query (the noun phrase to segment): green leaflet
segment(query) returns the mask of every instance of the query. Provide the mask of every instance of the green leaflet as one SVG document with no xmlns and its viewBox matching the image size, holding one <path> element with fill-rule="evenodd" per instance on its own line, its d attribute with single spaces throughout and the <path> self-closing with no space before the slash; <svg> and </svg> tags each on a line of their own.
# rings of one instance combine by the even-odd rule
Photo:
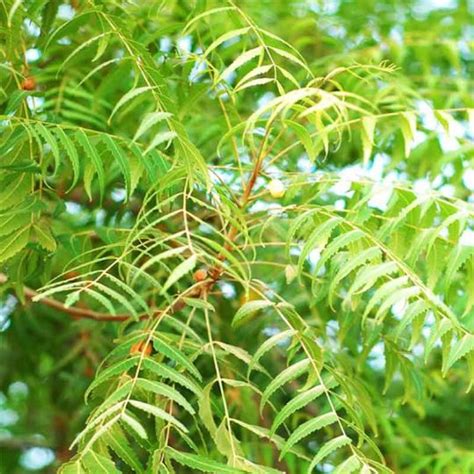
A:
<svg viewBox="0 0 474 474">
<path fill-rule="evenodd" d="M 17 206 L 19 201 L 32 192 L 32 176 L 28 173 L 15 173 L 0 181 L 1 186 L 0 189 L 0 210 L 2 211 Z"/>
<path fill-rule="evenodd" d="M 48 127 L 44 126 L 42 123 L 38 123 L 34 126 L 37 132 L 44 140 L 48 144 L 50 148 L 55 161 L 55 168 L 53 176 L 56 176 L 59 170 L 61 163 L 58 143 L 56 139 Z"/>
<path fill-rule="evenodd" d="M 350 474 L 360 468 L 360 462 L 358 458 L 354 455 L 353 455 L 347 459 L 342 463 L 334 470 L 334 474 Z"/>
<path fill-rule="evenodd" d="M 197 262 L 197 255 L 193 254 L 177 266 L 173 270 L 164 284 L 160 294 L 165 294 L 168 289 L 185 275 L 191 271 L 192 271 L 195 266 Z"/>
<path fill-rule="evenodd" d="M 412 143 L 415 137 L 416 133 L 416 114 L 413 112 L 405 112 L 400 115 L 400 127 L 402 132 L 405 145 L 405 155 L 407 158 L 410 154 Z"/>
<path fill-rule="evenodd" d="M 96 296 L 100 294 L 107 299 L 108 303 L 104 302 L 104 306 L 108 307 L 112 314 L 116 314 L 115 307 L 113 304 L 115 302 L 123 306 L 130 315 L 137 318 L 137 312 L 133 305 L 129 301 L 126 297 L 116 290 L 107 285 L 101 283 L 96 280 L 93 285 L 93 290 L 90 288 L 85 289 L 84 291 L 89 292 L 93 291 Z M 101 302 L 104 301 L 102 298 Z"/>
<path fill-rule="evenodd" d="M 293 62 L 307 71 L 311 75 L 313 74 L 312 73 L 308 67 L 305 63 L 305 62 L 300 59 L 295 55 L 287 51 L 280 48 L 275 47 L 271 47 L 271 50 L 275 52 L 281 56 Z M 268 31 L 267 34 L 269 34 Z"/>
<path fill-rule="evenodd" d="M 350 413 L 355 430 L 359 429 L 359 436 L 364 436 L 365 431 L 364 426 L 365 421 L 367 421 L 376 437 L 378 432 L 377 423 L 374 410 L 371 399 L 371 395 L 367 390 L 363 383 L 359 379 L 351 377 L 337 377 L 337 381 L 340 385 L 342 389 L 346 394 L 347 398 L 347 402 L 340 397 L 338 397 L 338 402 L 342 404 L 346 410 Z M 375 445 L 371 448 L 376 452 Z M 357 411 L 353 406 L 355 403 L 357 407 Z M 362 415 L 366 419 L 362 422 Z M 370 443 L 370 438 L 365 442 Z"/>
<path fill-rule="evenodd" d="M 450 351 L 447 359 L 443 367 L 443 372 L 444 374 L 462 357 L 474 350 L 474 335 L 470 334 L 466 334 L 461 339 L 454 343 Z"/>
<path fill-rule="evenodd" d="M 73 172 L 73 178 L 70 186 L 68 191 L 72 190 L 76 185 L 80 177 L 80 165 L 78 153 L 76 148 L 73 142 L 60 126 L 54 130 L 66 152 L 67 156 L 71 163 Z"/>
<path fill-rule="evenodd" d="M 414 212 L 418 208 L 426 208 L 431 205 L 431 197 L 423 195 L 412 200 L 409 204 L 404 206 L 401 210 L 397 217 L 388 220 L 386 224 L 381 227 L 377 234 L 379 239 L 383 240 L 392 233 L 403 224 L 405 220 L 409 217 L 410 213 Z M 414 250 L 410 249 L 409 255 Z M 414 245 L 415 249 L 418 246 Z M 422 241 L 419 243 L 423 243 Z"/>
<path fill-rule="evenodd" d="M 198 370 L 194 365 L 182 351 L 174 347 L 173 347 L 158 336 L 153 336 L 153 345 L 156 350 L 177 363 L 184 368 L 200 381 L 202 380 L 202 377 Z"/>
<path fill-rule="evenodd" d="M 371 156 L 373 147 L 375 126 L 376 124 L 376 118 L 373 116 L 367 116 L 362 118 L 361 122 L 362 126 L 362 132 L 363 158 L 364 165 L 367 165 Z"/>
<path fill-rule="evenodd" d="M 264 405 L 274 392 L 290 381 L 297 378 L 307 371 L 310 365 L 310 359 L 304 359 L 299 361 L 288 367 L 277 375 L 270 383 L 265 390 L 262 396 L 260 404 L 260 410 L 262 410 Z"/>
<path fill-rule="evenodd" d="M 288 329 L 288 330 L 280 332 L 269 338 L 261 344 L 249 363 L 248 372 L 248 376 L 254 368 L 258 363 L 262 356 L 274 347 L 280 343 L 280 344 L 286 340 L 289 339 L 296 334 L 296 331 L 292 329 Z"/>
<path fill-rule="evenodd" d="M 243 452 L 239 442 L 228 428 L 228 423 L 227 425 L 226 420 L 222 420 L 214 434 L 213 437 L 214 442 L 219 453 L 220 453 L 230 460 L 234 459 L 238 456 L 244 458 L 244 452 Z"/>
<path fill-rule="evenodd" d="M 88 472 L 96 474 L 112 474 L 116 473 L 119 474 L 120 472 L 115 466 L 112 460 L 91 450 L 88 450 L 82 457 L 82 461 Z"/>
<path fill-rule="evenodd" d="M 188 32 L 189 29 L 196 23 L 200 21 L 204 18 L 208 16 L 214 15 L 226 11 L 234 10 L 236 8 L 233 6 L 224 6 L 226 7 L 211 8 L 213 9 L 206 10 L 203 12 L 195 16 L 189 21 L 184 29 L 184 32 Z"/>
<path fill-rule="evenodd" d="M 362 251 L 358 253 L 354 256 L 349 257 L 340 267 L 335 275 L 332 280 L 329 289 L 329 304 L 332 305 L 333 297 L 336 288 L 342 280 L 358 267 L 373 261 L 381 257 L 381 251 L 376 247 L 372 247 Z"/>
<path fill-rule="evenodd" d="M 228 77 L 235 71 L 253 59 L 259 56 L 263 53 L 263 46 L 258 46 L 258 47 L 250 49 L 246 51 L 235 59 L 228 67 L 224 69 L 218 78 L 217 77 L 216 83 Z"/>
<path fill-rule="evenodd" d="M 117 424 L 112 427 L 110 431 L 104 435 L 104 440 L 114 453 L 136 473 L 141 474 L 145 472 L 135 452 L 131 447 L 122 429 Z"/>
<path fill-rule="evenodd" d="M 31 219 L 31 214 L 27 212 L 16 212 L 16 209 L 0 215 L 0 238 L 9 235 L 18 229 L 26 227 L 30 223 Z"/>
<path fill-rule="evenodd" d="M 265 300 L 254 300 L 246 303 L 242 306 L 239 309 L 232 319 L 232 325 L 236 326 L 240 324 L 245 321 L 247 321 L 249 317 L 253 315 L 260 310 L 275 305 L 271 301 Z"/>
<path fill-rule="evenodd" d="M 105 34 L 100 37 L 100 38 L 98 42 L 96 54 L 93 59 L 92 62 L 94 62 L 101 58 L 105 52 L 109 44 L 110 39 L 110 35 L 109 34 Z"/>
<path fill-rule="evenodd" d="M 131 282 L 132 285 L 136 282 L 140 275 L 146 274 L 146 270 L 162 260 L 175 256 L 182 254 L 187 248 L 186 246 L 182 246 L 165 251 L 157 254 L 148 259 L 142 266 L 135 269 L 135 273 Z"/>
<path fill-rule="evenodd" d="M 468 217 L 464 209 L 452 214 L 441 222 L 441 224 L 431 230 L 430 236 L 426 245 L 426 249 L 429 254 L 434 244 L 441 233 L 445 230 L 456 228 L 455 232 L 453 235 L 454 238 L 459 239 L 461 233 L 464 228 L 466 221 L 467 217 Z"/>
<path fill-rule="evenodd" d="M 192 414 L 196 413 L 193 408 L 180 392 L 179 392 L 171 386 L 169 386 L 163 383 L 155 381 L 142 378 L 137 378 L 135 384 L 136 387 L 155 394 L 163 396 L 169 399 L 174 401 L 184 408 L 187 411 Z"/>
<path fill-rule="evenodd" d="M 137 365 L 138 361 L 140 360 L 140 356 L 135 356 L 124 360 L 120 361 L 109 367 L 101 371 L 88 388 L 85 394 L 85 399 L 87 399 L 88 395 L 98 386 L 107 380 L 114 376 L 116 376 L 128 371 L 131 368 Z"/>
<path fill-rule="evenodd" d="M 37 294 L 39 295 L 34 296 L 33 301 L 39 301 L 45 297 L 59 292 L 66 291 L 71 291 L 76 288 L 82 286 L 82 282 L 74 282 L 74 283 L 54 285 L 47 287 L 42 291 Z"/>
<path fill-rule="evenodd" d="M 135 88 L 126 93 L 117 103 L 111 113 L 109 118 L 109 122 L 110 122 L 119 109 L 123 107 L 127 103 L 133 99 L 155 88 L 152 86 L 145 86 L 141 87 Z"/>
<path fill-rule="evenodd" d="M 128 404 L 136 408 L 152 415 L 155 417 L 165 420 L 169 422 L 178 428 L 186 433 L 188 431 L 186 427 L 173 416 L 169 414 L 165 411 L 153 405 L 136 400 L 129 400 Z"/>
<path fill-rule="evenodd" d="M 329 455 L 336 450 L 346 445 L 351 444 L 351 439 L 344 435 L 342 435 L 329 441 L 321 447 L 316 455 L 313 459 L 308 469 L 308 474 L 312 473 L 313 469 L 322 461 Z"/>
<path fill-rule="evenodd" d="M 294 121 L 290 120 L 286 120 L 285 122 L 295 133 L 303 145 L 306 152 L 310 160 L 313 161 L 316 159 L 316 148 L 311 136 L 305 127 L 298 123 Z M 266 73 L 266 70 L 262 71 Z"/>
<path fill-rule="evenodd" d="M 384 276 L 388 276 L 398 270 L 398 267 L 396 263 L 390 261 L 372 265 L 367 265 L 358 272 L 356 277 L 348 292 L 348 294 L 345 299 L 345 305 L 347 306 L 353 294 L 367 291 L 376 283 L 378 279 Z"/>
<path fill-rule="evenodd" d="M 50 229 L 44 222 L 33 225 L 32 229 L 37 241 L 41 247 L 48 251 L 52 252 L 56 250 L 57 244 L 56 246 L 56 241 Z"/>
<path fill-rule="evenodd" d="M 391 295 L 392 295 L 395 290 L 404 285 L 409 281 L 407 276 L 401 276 L 401 277 L 388 281 L 378 288 L 370 300 L 362 317 L 364 320 L 376 305 L 380 302 L 384 300 Z"/>
<path fill-rule="evenodd" d="M 400 336 L 403 331 L 413 320 L 413 319 L 429 310 L 429 305 L 425 301 L 421 300 L 417 300 L 409 305 L 406 310 L 404 315 L 398 326 L 395 336 L 396 338 Z"/>
<path fill-rule="evenodd" d="M 103 305 L 106 310 L 113 315 L 117 313 L 115 308 L 110 299 L 101 293 L 95 290 L 90 288 L 84 287 L 82 291 L 86 294 L 94 299 L 98 302 Z M 65 304 L 66 306 L 70 306 L 74 305 L 77 301 L 78 294 L 72 293 L 67 298 Z M 107 292 L 110 294 L 115 294 L 111 289 Z"/>
<path fill-rule="evenodd" d="M 170 447 L 166 447 L 166 452 L 169 457 L 183 466 L 201 471 L 202 472 L 230 474 L 236 474 L 244 472 L 242 470 L 230 467 L 203 456 L 178 451 Z"/>
<path fill-rule="evenodd" d="M 206 309 L 209 311 L 215 311 L 215 307 L 210 303 L 209 302 L 199 298 L 191 298 L 183 297 L 183 300 L 188 306 L 199 309 Z"/>
<path fill-rule="evenodd" d="M 465 246 L 459 244 L 453 248 L 448 258 L 448 265 L 444 277 L 444 287 L 446 292 L 451 285 L 453 281 L 455 273 L 459 270 L 462 265 L 472 256 L 474 256 L 474 246 Z"/>
<path fill-rule="evenodd" d="M 135 143 L 131 143 L 129 147 L 133 154 L 136 160 L 137 160 L 142 164 L 145 169 L 143 173 L 144 177 L 148 183 L 155 183 L 158 178 L 163 176 L 169 169 L 169 165 L 164 157 L 160 153 L 155 150 L 144 156 L 142 151 Z"/>
<path fill-rule="evenodd" d="M 338 420 L 338 415 L 334 412 L 330 412 L 311 419 L 298 426 L 291 434 L 284 446 L 280 454 L 280 458 L 284 456 L 288 451 L 291 448 L 302 439 L 309 435 L 315 431 L 334 423 Z"/>
<path fill-rule="evenodd" d="M 159 112 L 153 112 L 146 115 L 138 128 L 134 137 L 133 142 L 137 141 L 140 137 L 156 124 L 171 117 L 173 115 L 167 112 L 157 111 Z"/>
<path fill-rule="evenodd" d="M 238 92 L 251 87 L 267 84 L 271 82 L 274 82 L 274 79 L 270 78 L 256 78 L 258 79 L 251 80 L 244 83 L 238 87 L 235 88 L 235 92 Z"/>
<path fill-rule="evenodd" d="M 434 112 L 437 119 L 443 127 L 448 135 L 454 135 L 455 121 L 451 114 L 448 113 L 441 110 L 437 110 Z"/>
<path fill-rule="evenodd" d="M 146 149 L 144 153 L 145 155 L 147 154 L 163 143 L 167 143 L 167 147 L 173 139 L 177 137 L 177 136 L 176 132 L 172 131 L 168 131 L 164 132 L 161 132 L 155 135 L 151 142 Z"/>
<path fill-rule="evenodd" d="M 13 164 L 7 165 L 0 165 L 0 170 L 12 171 L 16 171 L 26 173 L 26 172 L 37 173 L 41 172 L 41 168 L 37 165 L 35 161 L 31 160 L 27 160 L 23 161 L 17 161 Z"/>
<path fill-rule="evenodd" d="M 332 241 L 326 248 L 322 254 L 316 265 L 314 270 L 314 274 L 317 275 L 319 271 L 329 259 L 333 257 L 339 250 L 359 240 L 364 237 L 364 233 L 360 229 L 355 229 L 341 234 Z"/>
<path fill-rule="evenodd" d="M 102 200 L 105 192 L 105 173 L 104 168 L 101 157 L 99 155 L 95 147 L 90 140 L 86 134 L 82 130 L 76 133 L 76 138 L 80 144 L 83 148 L 86 155 L 91 161 L 97 174 L 98 178 L 100 199 Z M 84 176 L 85 186 L 90 188 L 90 182 L 86 181 Z M 92 175 L 90 175 L 88 179 L 92 179 Z"/>
<path fill-rule="evenodd" d="M 217 426 L 214 420 L 211 404 L 211 391 L 215 381 L 212 381 L 206 385 L 199 398 L 199 415 L 204 425 L 211 435 L 214 436 L 217 430 Z"/>
<path fill-rule="evenodd" d="M 93 414 L 94 418 L 116 403 L 122 400 L 131 393 L 133 386 L 132 380 L 128 380 L 123 384 L 121 385 L 110 394 L 95 411 Z"/>
<path fill-rule="evenodd" d="M 125 424 L 125 426 L 128 426 L 132 431 L 134 433 L 140 438 L 144 440 L 148 440 L 148 435 L 145 429 L 136 419 L 125 412 L 121 415 L 121 419 Z"/>
<path fill-rule="evenodd" d="M 325 246 L 333 231 L 340 223 L 340 218 L 336 217 L 332 217 L 324 222 L 324 223 L 313 230 L 306 240 L 303 248 L 300 255 L 298 263 L 298 269 L 301 273 L 305 260 L 313 249 L 318 246 Z M 295 225 L 295 227 L 300 224 L 298 221 Z M 329 248 L 325 250 L 328 251 Z M 337 238 L 334 240 L 337 241 Z"/>
<path fill-rule="evenodd" d="M 143 361 L 143 365 L 144 369 L 149 370 L 159 376 L 172 381 L 186 388 L 195 394 L 195 395 L 200 396 L 202 392 L 202 390 L 198 384 L 193 379 L 182 374 L 175 369 L 164 364 L 157 362 L 150 358 L 145 358 Z"/>
<path fill-rule="evenodd" d="M 59 474 L 87 474 L 87 471 L 84 469 L 79 460 L 70 462 L 67 463 L 62 465 L 58 471 Z"/>
<path fill-rule="evenodd" d="M 262 439 L 268 439 L 280 450 L 282 449 L 285 443 L 285 439 L 275 434 L 271 435 L 269 430 L 260 426 L 252 425 L 244 422 L 240 420 L 234 419 L 234 423 L 242 427 Z M 309 461 L 309 459 L 303 452 L 299 447 L 295 447 L 288 450 L 293 454 L 302 459 Z"/>
<path fill-rule="evenodd" d="M 149 312 L 149 307 L 146 302 L 140 294 L 133 290 L 130 286 L 125 283 L 119 278 L 115 277 L 112 273 L 106 273 L 106 278 L 110 280 L 117 286 L 125 293 L 129 295 L 133 302 L 138 304 L 145 313 Z M 129 302 L 126 297 L 122 297 L 120 296 L 114 296 L 119 302 L 129 309 L 132 314 L 136 314 L 136 310 L 134 308 Z"/>
<path fill-rule="evenodd" d="M 246 27 L 229 31 L 225 33 L 220 36 L 210 44 L 203 54 L 204 57 L 208 56 L 211 52 L 223 43 L 229 40 L 238 36 L 242 36 L 250 30 L 250 27 Z"/>
<path fill-rule="evenodd" d="M 107 47 L 107 42 L 103 42 L 107 37 L 110 33 L 106 32 L 107 33 L 102 33 L 95 36 L 82 43 L 69 54 L 64 60 L 61 65 L 60 71 L 76 56 L 93 44 L 97 42 L 98 44 L 98 50 L 96 55 L 93 60 L 94 61 L 103 54 L 103 50 Z"/>
<path fill-rule="evenodd" d="M 131 178 L 131 173 L 130 164 L 128 158 L 123 151 L 115 142 L 109 135 L 105 135 L 103 139 L 107 147 L 111 153 L 113 158 L 118 164 L 125 181 L 125 185 L 128 197 L 130 197 L 132 189 Z"/>
<path fill-rule="evenodd" d="M 88 21 L 88 17 L 96 15 L 96 11 L 90 10 L 83 13 L 76 15 L 70 20 L 60 25 L 49 37 L 44 47 L 46 51 L 53 42 L 58 40 L 68 34 L 70 34 L 75 31 L 82 25 Z"/>
<path fill-rule="evenodd" d="M 411 297 L 416 296 L 420 293 L 420 289 L 415 286 L 411 287 L 395 290 L 392 294 L 388 295 L 379 308 L 375 316 L 375 320 L 378 321 L 382 319 L 391 306 L 400 301 L 405 301 L 410 299 Z"/>
<path fill-rule="evenodd" d="M 427 362 L 429 355 L 434 347 L 437 340 L 441 338 L 448 333 L 453 330 L 453 324 L 449 320 L 445 319 L 438 320 L 436 324 L 432 329 L 429 337 L 426 343 L 425 348 L 425 362 Z"/>
<path fill-rule="evenodd" d="M 30 226 L 28 226 L 14 232 L 13 234 L 1 237 L 0 238 L 0 263 L 2 263 L 14 256 L 19 252 L 27 245 L 29 241 L 30 231 Z"/>
<path fill-rule="evenodd" d="M 313 401 L 324 393 L 327 388 L 323 385 L 318 385 L 310 389 L 300 393 L 289 401 L 278 413 L 272 425 L 271 434 L 275 433 L 279 426 L 290 416 L 295 412 L 300 409 L 304 407 L 309 403 Z"/>
</svg>

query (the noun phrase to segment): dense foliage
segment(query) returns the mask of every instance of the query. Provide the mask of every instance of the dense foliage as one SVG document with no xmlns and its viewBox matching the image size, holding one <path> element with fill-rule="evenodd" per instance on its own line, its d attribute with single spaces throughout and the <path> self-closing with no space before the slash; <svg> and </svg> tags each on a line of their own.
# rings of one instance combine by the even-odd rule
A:
<svg viewBox="0 0 474 474">
<path fill-rule="evenodd" d="M 123 473 L 253 472 L 469 473 L 474 471 L 472 383 L 474 379 L 474 108 L 469 0 L 227 0 L 113 1 L 3 0 L 0 7 L 0 346 L 0 472 Z"/>
</svg>

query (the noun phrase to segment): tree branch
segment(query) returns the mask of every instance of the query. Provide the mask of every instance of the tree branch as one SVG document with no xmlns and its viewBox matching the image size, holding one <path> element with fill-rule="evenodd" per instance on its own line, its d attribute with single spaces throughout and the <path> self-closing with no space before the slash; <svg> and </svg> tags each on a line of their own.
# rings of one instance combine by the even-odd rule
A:
<svg viewBox="0 0 474 474">
<path fill-rule="evenodd" d="M 49 297 L 43 297 L 37 302 L 68 314 L 73 318 L 109 322 L 119 322 L 126 321 L 132 317 L 128 314 L 123 314 L 111 315 L 107 313 L 99 312 L 88 308 L 70 307 L 61 302 Z M 245 187 L 241 199 L 240 206 L 243 210 L 248 203 L 249 199 L 257 178 L 260 172 L 262 163 L 265 156 L 265 146 L 269 132 L 268 130 L 262 142 L 255 164 L 248 182 Z M 205 293 L 209 292 L 221 276 L 223 272 L 223 266 L 216 264 L 209 272 L 210 277 L 207 281 L 203 281 L 188 297 L 196 296 L 200 297 Z M 229 231 L 227 235 L 228 241 L 225 245 L 226 250 L 230 250 L 230 243 L 237 237 L 237 229 L 234 225 Z M 169 312 L 171 314 L 178 312 L 186 306 L 184 300 L 178 298 Z M 33 299 L 40 294 L 33 289 L 25 286 L 23 290 L 25 295 L 30 301 L 34 302 Z M 0 285 L 5 283 L 9 280 L 5 274 L 0 273 Z M 143 313 L 138 316 L 139 320 L 143 320 L 150 317 L 150 313 Z M 161 310 L 154 309 L 151 316 L 156 316 L 161 314 Z M 220 253 L 217 258 L 222 262 L 225 258 L 224 253 Z"/>
<path fill-rule="evenodd" d="M 4 449 L 23 450 L 32 447 L 41 447 L 45 448 L 54 449 L 51 445 L 44 441 L 35 437 L 0 437 L 0 448 Z"/>
<path fill-rule="evenodd" d="M 73 318 L 90 319 L 98 321 L 106 321 L 119 322 L 124 321 L 130 318 L 130 315 L 125 314 L 111 315 L 107 313 L 98 312 L 87 308 L 69 307 L 63 303 L 52 298 L 45 297 L 35 303 L 40 303 L 68 314 Z M 39 293 L 32 289 L 25 286 L 24 289 L 24 293 L 28 300 L 32 301 Z M 0 273 L 0 284 L 6 283 L 8 279 L 5 274 Z M 140 319 L 144 319 L 149 316 L 146 314 L 140 315 Z"/>
</svg>

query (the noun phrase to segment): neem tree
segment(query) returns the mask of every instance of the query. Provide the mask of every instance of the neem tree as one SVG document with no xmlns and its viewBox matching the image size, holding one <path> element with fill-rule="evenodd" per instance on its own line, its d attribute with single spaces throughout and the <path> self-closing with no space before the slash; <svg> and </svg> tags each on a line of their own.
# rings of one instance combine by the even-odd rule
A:
<svg viewBox="0 0 474 474">
<path fill-rule="evenodd" d="M 444 10 L 424 1 L 288 1 L 85 1 L 5 0 L 1 6 L 0 252 L 2 304 L 2 409 L 17 414 L 16 422 L 5 423 L 0 440 L 6 472 L 23 472 L 17 463 L 22 450 L 33 445 L 53 447 L 61 473 L 316 472 L 473 472 L 472 405 L 467 395 L 473 379 L 474 317 L 473 175 L 472 106 L 467 2 L 446 2 Z"/>
</svg>

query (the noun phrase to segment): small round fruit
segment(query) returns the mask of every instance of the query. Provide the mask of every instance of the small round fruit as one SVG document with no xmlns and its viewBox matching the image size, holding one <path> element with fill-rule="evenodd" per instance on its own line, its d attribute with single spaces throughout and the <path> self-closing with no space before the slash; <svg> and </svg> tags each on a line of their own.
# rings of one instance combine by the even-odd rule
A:
<svg viewBox="0 0 474 474">
<path fill-rule="evenodd" d="M 278 179 L 272 179 L 269 184 L 267 188 L 273 198 L 280 198 L 284 196 L 285 192 L 285 187 L 283 183 L 283 182 Z"/>
<path fill-rule="evenodd" d="M 137 354 L 140 352 L 141 342 L 136 342 L 138 343 L 133 344 L 130 349 L 129 353 L 132 355 Z"/>
<path fill-rule="evenodd" d="M 149 343 L 145 344 L 145 343 L 141 341 L 132 345 L 130 351 L 130 355 L 134 355 L 142 353 L 147 356 L 150 356 L 152 352 L 152 347 L 151 343 Z"/>
<path fill-rule="evenodd" d="M 21 85 L 21 88 L 26 91 L 30 91 L 35 90 L 36 86 L 36 81 L 34 77 L 30 76 L 31 77 L 26 77 Z"/>
<path fill-rule="evenodd" d="M 194 281 L 199 282 L 206 280 L 207 276 L 207 271 L 203 269 L 199 269 L 193 274 Z"/>
</svg>

